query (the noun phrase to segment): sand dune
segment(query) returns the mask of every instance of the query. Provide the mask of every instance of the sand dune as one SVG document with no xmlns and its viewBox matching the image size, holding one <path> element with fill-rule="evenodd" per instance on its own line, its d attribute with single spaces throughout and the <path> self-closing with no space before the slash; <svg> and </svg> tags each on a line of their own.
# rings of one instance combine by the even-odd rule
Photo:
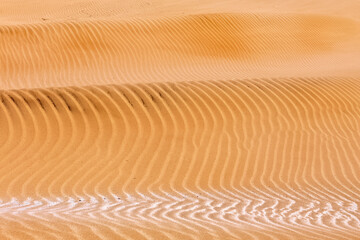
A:
<svg viewBox="0 0 360 240">
<path fill-rule="evenodd" d="M 104 20 L 96 20 L 80 22 L 65 22 L 10 25 L 0 27 L 2 35 L 0 46 L 2 68 L 0 85 L 5 89 L 46 87 L 83 86 L 97 84 L 116 84 L 149 82 L 223 80 L 266 77 L 296 77 L 300 75 L 305 77 L 336 76 L 360 77 L 358 62 L 352 60 L 360 56 L 360 22 L 351 19 L 329 16 L 311 15 L 202 14 L 182 17 L 124 21 Z"/>
<path fill-rule="evenodd" d="M 218 81 L 97 86 L 3 91 L 1 95 L 1 122 L 2 132 L 0 193 L 3 199 L 2 215 L 11 234 L 28 234 L 36 238 L 44 233 L 67 237 L 71 233 L 63 229 L 72 228 L 74 237 L 81 237 L 82 230 L 86 236 L 117 238 L 144 237 L 189 239 L 198 237 L 245 238 L 297 237 L 314 238 L 356 238 L 360 222 L 357 207 L 359 175 L 359 134 L 358 108 L 360 92 L 359 79 L 296 79 L 256 79 L 232 81 Z"/>
<path fill-rule="evenodd" d="M 57 1 L 24 1 L 5 1 L 0 10 L 0 239 L 360 239 L 360 67 L 360 24 L 358 16 L 360 5 L 355 1 L 336 2 L 322 1 L 200 1 L 196 4 L 192 1 Z"/>
</svg>

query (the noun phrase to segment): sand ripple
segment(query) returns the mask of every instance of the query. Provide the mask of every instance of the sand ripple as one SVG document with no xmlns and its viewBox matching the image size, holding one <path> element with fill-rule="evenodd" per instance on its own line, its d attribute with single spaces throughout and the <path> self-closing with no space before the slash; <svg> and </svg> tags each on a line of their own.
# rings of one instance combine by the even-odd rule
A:
<svg viewBox="0 0 360 240">
<path fill-rule="evenodd" d="M 292 239 L 360 239 L 360 17 L 359 1 L 298 1 L 198 0 L 146 1 L 142 0 L 58 1 L 13 0 L 0 3 L 0 239 Z"/>
<path fill-rule="evenodd" d="M 5 224 L 1 226 L 3 236 L 53 237 L 86 238 L 90 236 L 102 238 L 168 238 L 187 239 L 208 238 L 243 239 L 260 238 L 356 239 L 360 223 L 358 208 L 360 192 L 359 187 L 359 114 L 360 90 L 359 79 L 342 78 L 284 79 L 253 79 L 232 81 L 132 84 L 2 91 L 0 109 L 2 134 L 0 187 L 2 199 L 1 216 Z"/>
<path fill-rule="evenodd" d="M 0 26 L 0 68 L 0 87 L 6 89 L 77 86 L 132 83 L 157 82 L 227 80 L 244 78 L 307 77 L 335 76 L 360 77 L 360 73 L 357 60 L 360 56 L 360 23 L 356 20 L 340 17 L 316 15 L 235 14 L 222 14 L 187 15 L 182 17 L 126 20 L 119 21 L 111 20 L 92 20 L 8 25 Z"/>
</svg>

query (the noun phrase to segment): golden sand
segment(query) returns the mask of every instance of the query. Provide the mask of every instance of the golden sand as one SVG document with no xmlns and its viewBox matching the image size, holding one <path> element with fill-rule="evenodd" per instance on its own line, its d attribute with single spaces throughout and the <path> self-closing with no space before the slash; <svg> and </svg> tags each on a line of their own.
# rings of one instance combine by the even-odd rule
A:
<svg viewBox="0 0 360 240">
<path fill-rule="evenodd" d="M 13 0 L 0 3 L 0 239 L 360 239 L 360 14 L 360 3 L 356 1 L 271 1 L 259 0 L 193 1 L 188 0 L 118 1 L 111 0 L 89 1 L 70 0 L 64 1 Z"/>
</svg>

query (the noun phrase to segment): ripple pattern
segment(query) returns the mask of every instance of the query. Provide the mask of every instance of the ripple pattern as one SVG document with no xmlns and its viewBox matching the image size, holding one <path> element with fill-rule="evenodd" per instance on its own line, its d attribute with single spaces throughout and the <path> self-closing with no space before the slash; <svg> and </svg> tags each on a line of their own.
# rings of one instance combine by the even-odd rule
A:
<svg viewBox="0 0 360 240">
<path fill-rule="evenodd" d="M 359 239 L 360 219 L 360 183 L 359 179 L 360 165 L 360 78 L 319 77 L 315 78 L 257 78 L 221 81 L 198 81 L 149 83 L 0 90 L 0 197 L 1 238 L 41 239 Z"/>
<path fill-rule="evenodd" d="M 104 19 L 17 24 L 0 25 L 0 88 L 8 89 L 79 86 L 155 82 L 180 82 L 184 81 L 231 80 L 249 78 L 308 77 L 360 77 L 357 59 L 360 55 L 360 25 L 358 20 L 343 17 L 314 14 L 259 14 L 211 13 L 169 17 L 160 17 L 148 19 L 132 19 L 124 20 Z"/>
</svg>

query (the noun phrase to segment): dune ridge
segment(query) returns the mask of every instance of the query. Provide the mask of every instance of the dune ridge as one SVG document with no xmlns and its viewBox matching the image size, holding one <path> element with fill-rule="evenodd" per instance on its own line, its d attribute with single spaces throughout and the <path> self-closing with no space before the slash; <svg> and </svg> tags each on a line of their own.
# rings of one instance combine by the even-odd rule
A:
<svg viewBox="0 0 360 240">
<path fill-rule="evenodd" d="M 158 18 L 147 20 L 130 20 L 126 21 L 102 20 L 41 23 L 0 26 L 0 61 L 2 70 L 0 74 L 0 85 L 2 89 L 75 86 L 151 82 L 184 81 L 218 79 L 223 80 L 230 79 L 257 78 L 296 77 L 300 74 L 304 77 L 336 76 L 341 77 L 360 77 L 360 73 L 354 58 L 360 57 L 360 23 L 356 20 L 342 17 L 315 15 L 283 15 L 227 14 L 214 14 L 190 15 L 173 18 Z"/>
<path fill-rule="evenodd" d="M 360 67 L 360 2 L 356 0 L 334 1 L 291 0 L 287 1 L 247 0 L 182 0 L 137 0 L 65 1 L 5 0 L 0 5 L 0 239 L 242 239 L 334 239 L 360 239 Z"/>
<path fill-rule="evenodd" d="M 358 114 L 360 91 L 359 78 L 322 78 L 248 79 L 232 81 L 205 81 L 110 85 L 38 89 L 5 90 L 1 91 L 1 130 L 4 134 L 0 150 L 1 161 L 0 186 L 3 209 L 1 215 L 10 236 L 25 234 L 37 238 L 43 234 L 81 238 L 83 230 L 88 236 L 125 239 L 156 238 L 196 239 L 200 237 L 234 239 L 301 238 L 314 239 L 356 239 L 360 223 L 358 209 L 359 199 L 359 129 Z M 62 229 L 72 228 L 73 233 L 61 233 Z M 36 231 L 27 225 L 37 224 Z"/>
</svg>

